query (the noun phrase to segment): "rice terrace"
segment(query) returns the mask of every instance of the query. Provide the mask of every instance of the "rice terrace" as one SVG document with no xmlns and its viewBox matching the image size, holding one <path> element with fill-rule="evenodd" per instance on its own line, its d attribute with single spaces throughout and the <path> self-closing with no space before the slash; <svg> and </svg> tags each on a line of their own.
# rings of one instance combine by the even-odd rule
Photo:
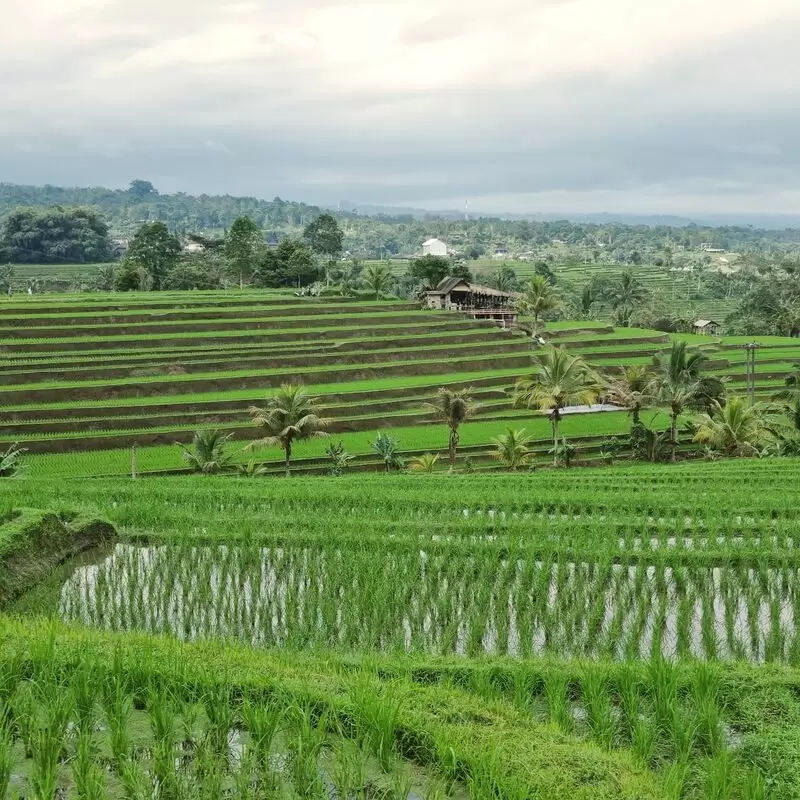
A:
<svg viewBox="0 0 800 800">
<path fill-rule="evenodd" d="M 595 300 L 569 282 L 604 274 L 602 266 L 522 268 L 514 286 L 498 273 L 469 275 L 428 255 L 396 266 L 376 259 L 350 273 L 326 265 L 311 291 L 237 271 L 216 289 L 119 284 L 144 279 L 135 262 L 112 266 L 118 286 L 26 291 L 11 283 L 0 313 L 0 798 L 164 798 L 509 799 L 800 798 L 800 377 L 800 345 L 792 325 L 751 333 L 728 323 L 710 336 L 704 318 L 661 325 L 641 311 L 650 296 L 642 281 L 655 270 L 613 269 Z M 417 261 L 452 273 L 406 291 Z M 710 298 L 709 307 L 733 313 L 736 298 Z M 79 268 L 50 270 L 70 282 Z"/>
</svg>

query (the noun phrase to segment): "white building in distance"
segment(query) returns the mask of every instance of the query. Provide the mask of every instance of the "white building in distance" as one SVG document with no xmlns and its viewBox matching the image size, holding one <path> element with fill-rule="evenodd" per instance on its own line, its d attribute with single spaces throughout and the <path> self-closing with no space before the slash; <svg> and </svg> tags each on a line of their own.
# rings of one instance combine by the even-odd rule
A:
<svg viewBox="0 0 800 800">
<path fill-rule="evenodd" d="M 446 243 L 445 243 L 437 238 L 431 238 L 422 244 L 423 255 L 443 256 L 447 256 L 448 252 Z"/>
</svg>

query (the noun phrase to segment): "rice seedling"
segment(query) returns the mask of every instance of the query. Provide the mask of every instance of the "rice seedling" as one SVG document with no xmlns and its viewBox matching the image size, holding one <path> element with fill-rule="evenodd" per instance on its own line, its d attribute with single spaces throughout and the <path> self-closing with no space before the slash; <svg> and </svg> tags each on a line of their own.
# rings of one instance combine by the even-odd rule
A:
<svg viewBox="0 0 800 800">
<path fill-rule="evenodd" d="M 362 744 L 377 758 L 382 769 L 386 772 L 391 771 L 398 729 L 398 722 L 404 700 L 390 685 L 377 692 L 374 682 L 365 677 L 353 684 L 351 695 L 355 713 L 362 726 Z"/>
<path fill-rule="evenodd" d="M 78 734 L 75 756 L 72 765 L 72 771 L 76 792 L 79 800 L 102 800 L 107 797 L 107 788 L 102 771 L 98 763 L 98 749 L 92 733 L 88 730 L 82 729 Z"/>
<path fill-rule="evenodd" d="M 4 718 L 0 722 L 0 797 L 6 797 L 14 764 L 14 758 L 13 751 L 14 741 L 12 731 L 10 726 Z"/>
</svg>

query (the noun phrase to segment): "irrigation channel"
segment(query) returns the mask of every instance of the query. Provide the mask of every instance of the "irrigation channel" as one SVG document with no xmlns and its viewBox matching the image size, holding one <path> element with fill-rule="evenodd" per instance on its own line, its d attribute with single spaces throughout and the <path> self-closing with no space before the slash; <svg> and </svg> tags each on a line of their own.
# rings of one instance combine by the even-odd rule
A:
<svg viewBox="0 0 800 800">
<path fill-rule="evenodd" d="M 795 564 L 751 565 L 732 562 L 724 565 L 638 560 L 576 561 L 560 555 L 548 560 L 491 553 L 480 554 L 412 548 L 368 553 L 369 570 L 354 552 L 333 544 L 317 547 L 199 546 L 140 546 L 120 544 L 93 563 L 77 567 L 61 588 L 58 611 L 64 619 L 113 630 L 141 630 L 189 639 L 220 636 L 260 646 L 337 648 L 344 650 L 396 650 L 434 654 L 505 654 L 522 657 L 544 653 L 622 659 L 656 656 L 800 663 L 800 568 Z"/>
</svg>

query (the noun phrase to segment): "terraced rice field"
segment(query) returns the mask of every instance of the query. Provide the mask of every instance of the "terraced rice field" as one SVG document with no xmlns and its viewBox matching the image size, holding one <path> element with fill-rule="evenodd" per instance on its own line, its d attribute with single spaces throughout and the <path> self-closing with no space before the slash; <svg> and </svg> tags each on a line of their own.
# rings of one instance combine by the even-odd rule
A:
<svg viewBox="0 0 800 800">
<path fill-rule="evenodd" d="M 425 406 L 439 386 L 472 387 L 482 407 L 478 419 L 463 429 L 464 455 L 488 463 L 488 442 L 511 425 L 523 427 L 537 439 L 542 459 L 549 447 L 547 419 L 510 407 L 509 390 L 530 365 L 531 343 L 521 331 L 508 331 L 447 312 L 422 311 L 417 304 L 400 302 L 362 303 L 307 300 L 280 293 L 218 293 L 105 295 L 18 298 L 0 307 L 0 444 L 18 441 L 29 451 L 28 467 L 32 474 L 126 474 L 130 468 L 130 446 L 140 445 L 139 468 L 145 472 L 181 469 L 181 454 L 174 442 L 187 442 L 198 427 L 218 427 L 236 435 L 236 459 L 242 459 L 241 446 L 255 435 L 245 410 L 283 382 L 301 382 L 321 398 L 326 415 L 335 419 L 331 429 L 357 457 L 354 467 L 373 467 L 369 445 L 379 427 L 393 430 L 407 456 L 442 449 L 447 437 Z M 549 335 L 605 372 L 630 363 L 646 363 L 670 342 L 666 334 L 642 329 L 616 329 L 604 323 L 553 323 Z M 624 413 L 570 416 L 564 424 L 564 434 L 579 441 L 584 459 L 597 456 L 603 437 L 628 430 Z M 766 338 L 758 355 L 758 377 L 764 392 L 779 384 L 800 354 L 796 341 Z M 736 340 L 715 344 L 703 337 L 689 337 L 709 350 L 713 368 L 740 388 L 744 380 L 744 352 Z M 324 445 L 317 442 L 298 446 L 299 468 L 321 471 Z M 259 457 L 276 470 L 278 454 L 265 451 Z M 664 416 L 654 412 L 655 425 L 667 424 Z"/>
<path fill-rule="evenodd" d="M 513 798 L 703 798 L 794 798 L 800 793 L 800 559 L 800 508 L 794 499 L 800 460 L 737 461 L 541 472 L 534 475 L 359 475 L 266 482 L 241 478 L 184 476 L 145 480 L 20 479 L 6 482 L 0 522 L 0 604 L 17 616 L 0 618 L 0 754 L 11 791 L 45 786 L 45 796 L 84 797 L 84 786 L 99 783 L 103 796 L 374 798 Z M 96 547 L 62 563 L 63 549 L 90 535 L 87 520 L 100 516 L 113 526 L 96 527 Z M 7 559 L 38 551 L 24 581 L 4 569 Z"/>
<path fill-rule="evenodd" d="M 410 302 L 357 303 L 308 301 L 284 295 L 193 293 L 185 296 L 107 297 L 6 303 L 0 319 L 0 440 L 24 443 L 34 475 L 54 461 L 34 454 L 94 454 L 97 473 L 128 471 L 128 448 L 135 443 L 142 446 L 142 469 L 180 468 L 180 453 L 171 444 L 188 440 L 197 427 L 214 426 L 229 430 L 242 440 L 254 437 L 246 407 L 262 402 L 268 390 L 286 381 L 301 382 L 323 398 L 324 412 L 335 420 L 332 430 L 346 438 L 349 450 L 362 456 L 369 449 L 367 432 L 384 426 L 398 431 L 405 451 L 439 449 L 442 439 L 425 406 L 439 386 L 473 386 L 484 409 L 464 443 L 484 455 L 490 439 L 512 422 L 531 415 L 510 408 L 508 389 L 530 363 L 530 343 L 521 332 L 513 332 L 444 312 L 423 311 Z M 634 330 L 621 337 L 603 324 L 581 335 L 613 339 L 618 346 L 613 355 L 647 353 L 665 344 L 664 336 Z M 625 427 L 620 416 L 603 420 L 577 419 L 567 425 L 577 435 L 600 437 Z M 575 345 L 591 356 L 591 341 L 575 334 Z M 319 443 L 297 453 L 312 459 L 322 455 Z M 545 419 L 532 421 L 543 442 L 548 437 Z M 553 333 L 569 344 L 574 331 L 567 326 Z"/>
</svg>

